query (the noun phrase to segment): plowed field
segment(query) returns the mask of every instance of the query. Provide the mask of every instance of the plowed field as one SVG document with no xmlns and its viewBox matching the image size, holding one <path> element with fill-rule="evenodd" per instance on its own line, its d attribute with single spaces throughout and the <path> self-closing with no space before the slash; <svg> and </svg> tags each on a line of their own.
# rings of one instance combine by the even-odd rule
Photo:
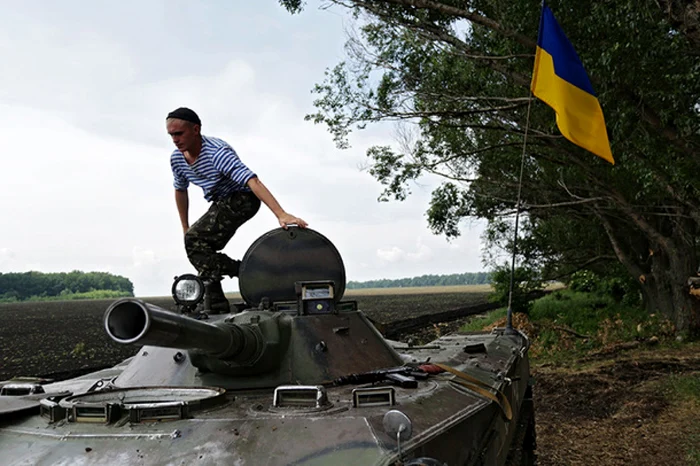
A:
<svg viewBox="0 0 700 466">
<path fill-rule="evenodd" d="M 110 366 L 135 354 L 137 347 L 120 345 L 109 339 L 104 330 L 103 313 L 114 300 L 34 302 L 7 304 L 0 304 L 0 380 L 5 380 L 14 376 L 26 375 L 61 378 L 73 375 L 90 369 Z M 390 295 L 383 291 L 348 292 L 344 300 L 356 300 L 359 307 L 380 327 L 392 322 L 469 306 L 487 302 L 488 290 L 484 287 L 450 287 L 442 289 L 443 293 L 425 293 L 425 289 L 405 289 Z M 171 298 L 145 298 L 148 302 L 167 309 L 175 310 Z M 241 298 L 235 294 L 229 294 L 231 302 L 238 302 Z"/>
</svg>

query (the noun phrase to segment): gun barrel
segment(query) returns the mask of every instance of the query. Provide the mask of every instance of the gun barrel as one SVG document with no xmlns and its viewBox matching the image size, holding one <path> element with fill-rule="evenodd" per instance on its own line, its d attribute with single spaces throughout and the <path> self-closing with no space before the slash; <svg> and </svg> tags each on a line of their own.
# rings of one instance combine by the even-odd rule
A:
<svg viewBox="0 0 700 466">
<path fill-rule="evenodd" d="M 172 313 L 156 306 L 137 299 L 125 298 L 117 301 L 108 307 L 104 317 L 104 323 L 107 334 L 117 343 L 130 344 L 150 345 L 183 349 L 196 349 L 214 356 L 221 356 L 231 354 L 232 349 L 240 346 L 244 343 L 236 338 L 240 333 L 217 326 Z"/>
</svg>

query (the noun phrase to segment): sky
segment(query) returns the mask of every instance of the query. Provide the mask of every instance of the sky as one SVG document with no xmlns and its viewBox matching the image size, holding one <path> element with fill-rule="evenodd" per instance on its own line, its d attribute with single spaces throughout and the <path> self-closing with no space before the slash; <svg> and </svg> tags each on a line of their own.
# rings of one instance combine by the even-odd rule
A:
<svg viewBox="0 0 700 466">
<path fill-rule="evenodd" d="M 35 270 L 43 272 L 104 271 L 130 278 L 137 296 L 167 296 L 174 276 L 195 271 L 187 260 L 174 199 L 169 157 L 174 147 L 165 130 L 165 114 L 182 105 L 196 110 L 202 121 L 202 133 L 226 140 L 267 186 L 285 210 L 306 220 L 311 228 L 327 237 L 341 254 L 349 281 L 482 271 L 482 223 L 464 223 L 461 238 L 450 241 L 429 231 L 425 215 L 431 192 L 440 180 L 425 177 L 411 187 L 412 195 L 404 202 L 377 202 L 383 187 L 367 172 L 366 150 L 374 144 L 396 145 L 396 129 L 387 124 L 351 135 L 351 149 L 337 150 L 325 126 L 304 121 L 304 116 L 314 111 L 312 87 L 323 80 L 324 71 L 346 58 L 344 44 L 354 21 L 341 8 L 321 9 L 313 1 L 301 15 L 291 15 L 275 1 L 157 1 L 86 2 L 81 0 L 12 2 L 0 0 L 0 138 L 3 148 L 0 191 L 0 273 Z M 279 226 L 274 215 L 263 205 L 257 216 L 240 228 L 223 252 L 240 259 L 257 237 Z M 208 209 L 200 188 L 189 186 L 191 223 Z M 224 280 L 224 290 L 237 291 L 236 279 Z"/>
</svg>

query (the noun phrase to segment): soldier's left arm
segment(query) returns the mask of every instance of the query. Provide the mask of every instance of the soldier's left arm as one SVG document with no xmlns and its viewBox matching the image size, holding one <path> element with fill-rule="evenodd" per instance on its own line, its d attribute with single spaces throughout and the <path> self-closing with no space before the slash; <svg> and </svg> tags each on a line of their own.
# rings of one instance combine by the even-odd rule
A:
<svg viewBox="0 0 700 466">
<path fill-rule="evenodd" d="M 256 176 L 248 180 L 247 185 L 251 190 L 273 213 L 277 218 L 281 227 L 286 229 L 288 225 L 295 224 L 303 229 L 308 226 L 307 222 L 300 218 L 286 212 L 268 189 L 260 180 L 257 176 Z"/>
</svg>

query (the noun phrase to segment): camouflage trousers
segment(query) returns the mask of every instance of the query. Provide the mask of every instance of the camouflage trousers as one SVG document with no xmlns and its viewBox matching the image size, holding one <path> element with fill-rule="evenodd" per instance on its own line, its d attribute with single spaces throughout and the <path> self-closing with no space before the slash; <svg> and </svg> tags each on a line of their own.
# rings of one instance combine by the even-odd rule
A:
<svg viewBox="0 0 700 466">
<path fill-rule="evenodd" d="M 191 226 L 185 235 L 185 247 L 188 258 L 202 277 L 216 278 L 225 275 L 237 275 L 240 262 L 234 260 L 220 252 L 233 236 L 239 227 L 254 216 L 260 208 L 260 200 L 251 192 L 236 192 L 227 198 L 213 202 L 207 212 Z"/>
</svg>

